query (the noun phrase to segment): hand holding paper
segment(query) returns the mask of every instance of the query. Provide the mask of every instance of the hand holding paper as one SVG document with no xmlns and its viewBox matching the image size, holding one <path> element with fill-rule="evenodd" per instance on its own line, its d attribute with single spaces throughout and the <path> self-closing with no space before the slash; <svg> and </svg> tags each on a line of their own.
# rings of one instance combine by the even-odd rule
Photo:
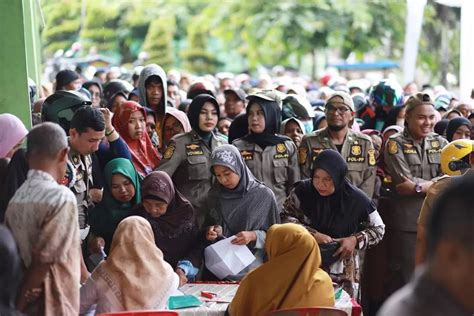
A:
<svg viewBox="0 0 474 316">
<path fill-rule="evenodd" d="M 255 259 L 255 257 L 246 246 L 233 244 L 232 242 L 237 236 L 233 236 L 222 240 L 206 248 L 204 253 L 205 255 L 205 262 L 206 266 L 214 275 L 220 279 L 223 279 L 228 276 L 237 274 L 251 264 Z"/>
</svg>

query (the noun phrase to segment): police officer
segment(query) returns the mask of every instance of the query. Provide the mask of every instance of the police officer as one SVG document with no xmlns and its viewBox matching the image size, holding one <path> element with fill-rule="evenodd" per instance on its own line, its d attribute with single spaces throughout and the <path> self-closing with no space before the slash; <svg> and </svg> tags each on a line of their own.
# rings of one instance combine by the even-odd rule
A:
<svg viewBox="0 0 474 316">
<path fill-rule="evenodd" d="M 337 91 L 327 100 L 325 109 L 328 126 L 322 129 L 313 132 L 304 136 L 300 146 L 298 156 L 303 178 L 309 178 L 311 174 L 310 170 L 312 162 L 323 149 L 333 149 L 338 151 L 346 161 L 348 166 L 348 170 L 347 178 L 356 186 L 365 192 L 369 198 L 372 198 L 374 190 L 376 171 L 375 167 L 376 163 L 375 151 L 370 137 L 358 132 L 352 131 L 349 126 L 355 111 L 353 100 L 347 93 L 341 91 Z"/>
<path fill-rule="evenodd" d="M 247 107 L 247 114 L 250 133 L 243 137 L 232 142 L 239 150 L 248 167 L 256 178 L 261 181 L 271 189 L 275 195 L 279 209 L 281 209 L 291 187 L 294 183 L 300 180 L 300 172 L 297 161 L 297 150 L 296 146 L 290 138 L 276 134 L 280 131 L 281 119 L 281 100 L 275 92 L 270 90 L 264 90 L 248 96 L 249 103 Z"/>
<path fill-rule="evenodd" d="M 176 187 L 192 204 L 195 208 L 199 226 L 202 226 L 206 213 L 205 205 L 207 196 L 212 184 L 212 176 L 210 168 L 210 160 L 213 149 L 226 143 L 225 140 L 218 137 L 213 133 L 220 115 L 219 106 L 215 98 L 210 95 L 202 94 L 194 98 L 189 107 L 188 116 L 192 129 L 189 133 L 175 135 L 170 141 L 157 170 L 163 171 L 168 173 L 172 179 Z"/>
<path fill-rule="evenodd" d="M 440 164 L 440 154 L 447 141 L 442 137 L 432 132 L 435 118 L 435 110 L 428 94 L 417 94 L 406 101 L 406 107 L 405 126 L 403 132 L 392 135 L 389 139 L 385 148 L 384 156 L 386 167 L 392 178 L 392 183 L 395 187 L 391 200 L 392 210 L 390 218 L 383 218 L 388 230 L 389 274 L 389 287 L 393 290 L 404 285 L 409 279 L 414 269 L 415 257 L 415 248 L 418 216 L 426 193 L 432 184 L 434 179 L 441 175 Z"/>
</svg>

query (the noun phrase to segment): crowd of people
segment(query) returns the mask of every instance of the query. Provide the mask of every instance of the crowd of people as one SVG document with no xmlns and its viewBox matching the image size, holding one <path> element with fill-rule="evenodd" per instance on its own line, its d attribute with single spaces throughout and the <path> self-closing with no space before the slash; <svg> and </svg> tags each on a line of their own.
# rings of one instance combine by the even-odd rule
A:
<svg viewBox="0 0 474 316">
<path fill-rule="evenodd" d="M 149 64 L 127 80 L 102 71 L 87 79 L 74 70 L 64 69 L 57 73 L 54 92 L 42 91 L 38 100 L 32 95 L 31 108 L 34 125 L 30 132 L 16 115 L 0 113 L 0 213 L 1 291 L 0 315 L 71 315 L 167 308 L 168 298 L 187 282 L 219 280 L 205 265 L 204 248 L 233 235 L 232 244 L 248 247 L 256 259 L 240 272 L 224 279 L 241 283 L 228 311 L 229 315 L 263 315 L 276 309 L 319 306 L 335 307 L 335 289 L 342 288 L 362 305 L 365 315 L 473 315 L 474 309 L 470 295 L 474 289 L 472 270 L 474 252 L 471 233 L 474 222 L 472 209 L 474 100 L 459 100 L 445 88 L 409 84 L 403 89 L 396 81 L 387 79 L 367 86 L 340 77 L 324 78 L 319 82 L 276 74 L 255 79 L 245 74 L 222 73 L 215 76 L 195 77 Z"/>
</svg>

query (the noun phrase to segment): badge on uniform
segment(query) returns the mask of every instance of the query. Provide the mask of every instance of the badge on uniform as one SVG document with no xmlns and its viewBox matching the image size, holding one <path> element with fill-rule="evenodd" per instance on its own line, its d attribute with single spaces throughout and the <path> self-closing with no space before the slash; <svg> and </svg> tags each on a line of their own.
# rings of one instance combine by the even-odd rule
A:
<svg viewBox="0 0 474 316">
<path fill-rule="evenodd" d="M 431 147 L 434 149 L 438 149 L 440 146 L 440 144 L 438 140 L 435 140 L 431 141 Z"/>
<path fill-rule="evenodd" d="M 245 161 L 249 160 L 253 160 L 253 151 L 244 150 L 240 152 L 242 157 L 244 160 Z"/>
<path fill-rule="evenodd" d="M 375 149 L 372 148 L 368 150 L 368 160 L 369 166 L 375 166 L 376 164 Z"/>
<path fill-rule="evenodd" d="M 414 148 L 412 144 L 411 144 L 405 143 L 407 144 L 403 144 L 403 153 L 406 154 L 417 154 L 417 152 L 415 148 Z"/>
<path fill-rule="evenodd" d="M 163 155 L 163 159 L 169 160 L 173 155 L 175 150 L 175 146 L 173 142 L 172 144 L 168 145 L 168 146 L 165 151 Z"/>
<path fill-rule="evenodd" d="M 314 161 L 319 154 L 320 152 L 324 150 L 324 148 L 312 148 L 312 160 Z"/>
<path fill-rule="evenodd" d="M 289 156 L 286 146 L 284 143 L 280 143 L 276 145 L 276 152 L 278 152 L 274 155 L 274 159 L 281 159 L 288 158 Z"/>
<path fill-rule="evenodd" d="M 72 188 L 74 185 L 76 181 L 76 173 L 74 167 L 70 161 L 67 161 L 66 170 L 64 177 L 60 180 L 59 179 L 58 183 L 65 186 L 69 188 Z"/>
<path fill-rule="evenodd" d="M 362 155 L 362 148 L 360 144 L 356 141 L 351 145 L 350 152 L 349 156 L 347 158 L 347 162 L 352 163 L 360 163 L 365 161 L 365 157 L 363 156 Z"/>
<path fill-rule="evenodd" d="M 392 154 L 393 155 L 398 153 L 398 144 L 394 141 L 393 140 L 389 140 L 388 145 L 388 150 L 389 154 Z"/>
<path fill-rule="evenodd" d="M 202 155 L 204 154 L 202 149 L 201 146 L 202 145 L 194 144 L 189 144 L 187 145 L 186 146 L 186 152 L 187 156 L 193 156 Z"/>
<path fill-rule="evenodd" d="M 300 147 L 298 151 L 298 160 L 300 165 L 304 165 L 305 164 L 307 159 L 308 149 L 305 147 Z"/>
</svg>

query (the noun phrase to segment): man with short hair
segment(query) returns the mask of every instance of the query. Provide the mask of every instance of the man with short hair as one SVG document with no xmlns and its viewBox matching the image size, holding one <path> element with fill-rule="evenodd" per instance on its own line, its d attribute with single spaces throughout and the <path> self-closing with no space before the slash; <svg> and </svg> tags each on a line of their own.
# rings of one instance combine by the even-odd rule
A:
<svg viewBox="0 0 474 316">
<path fill-rule="evenodd" d="M 474 264 L 474 244 L 472 234 L 474 223 L 474 214 L 472 206 L 472 189 L 474 185 L 474 175 L 470 172 L 462 176 L 454 178 L 436 201 L 432 211 L 428 218 L 426 233 L 427 247 L 427 256 L 426 263 L 418 268 L 413 279 L 406 285 L 390 297 L 382 307 L 378 314 L 380 316 L 402 315 L 407 316 L 428 315 L 432 316 L 451 315 L 461 316 L 474 315 L 474 278 L 472 274 L 472 268 Z"/>
<path fill-rule="evenodd" d="M 71 121 L 69 133 L 69 139 L 70 151 L 68 157 L 75 170 L 76 180 L 71 190 L 75 193 L 79 210 L 79 225 L 82 231 L 87 228 L 87 210 L 91 207 L 92 202 L 88 193 L 91 188 L 93 183 L 92 174 L 92 159 L 91 154 L 97 151 L 100 143 L 105 135 L 105 119 L 100 109 L 85 106 L 76 111 Z M 85 238 L 87 231 L 83 231 L 82 238 Z"/>
<path fill-rule="evenodd" d="M 73 193 L 63 185 L 57 183 L 66 173 L 66 164 L 68 157 L 68 146 L 66 134 L 59 125 L 50 122 L 40 124 L 33 128 L 27 137 L 27 150 L 26 154 L 30 169 L 26 180 L 16 192 L 9 203 L 6 213 L 5 220 L 16 240 L 25 269 L 25 274 L 17 301 L 18 310 L 34 315 L 78 315 L 79 309 L 80 259 L 81 261 L 79 230 L 77 223 L 77 204 Z M 33 294 L 40 292 L 39 297 Z"/>
<path fill-rule="evenodd" d="M 311 173 L 310 169 L 313 161 L 322 150 L 327 149 L 337 150 L 346 160 L 349 170 L 347 176 L 350 182 L 365 192 L 369 198 L 372 198 L 375 184 L 376 168 L 376 161 L 375 152 L 372 141 L 370 137 L 359 132 L 352 131 L 349 125 L 354 116 L 355 110 L 354 104 L 351 96 L 344 92 L 337 91 L 327 100 L 325 110 L 328 126 L 324 128 L 305 135 L 301 142 L 298 155 L 302 178 L 309 178 Z"/>
<path fill-rule="evenodd" d="M 245 114 L 246 108 L 245 110 L 246 102 L 246 93 L 241 89 L 228 89 L 224 90 L 225 102 L 225 111 L 228 117 L 232 119 L 241 114 Z"/>
</svg>

